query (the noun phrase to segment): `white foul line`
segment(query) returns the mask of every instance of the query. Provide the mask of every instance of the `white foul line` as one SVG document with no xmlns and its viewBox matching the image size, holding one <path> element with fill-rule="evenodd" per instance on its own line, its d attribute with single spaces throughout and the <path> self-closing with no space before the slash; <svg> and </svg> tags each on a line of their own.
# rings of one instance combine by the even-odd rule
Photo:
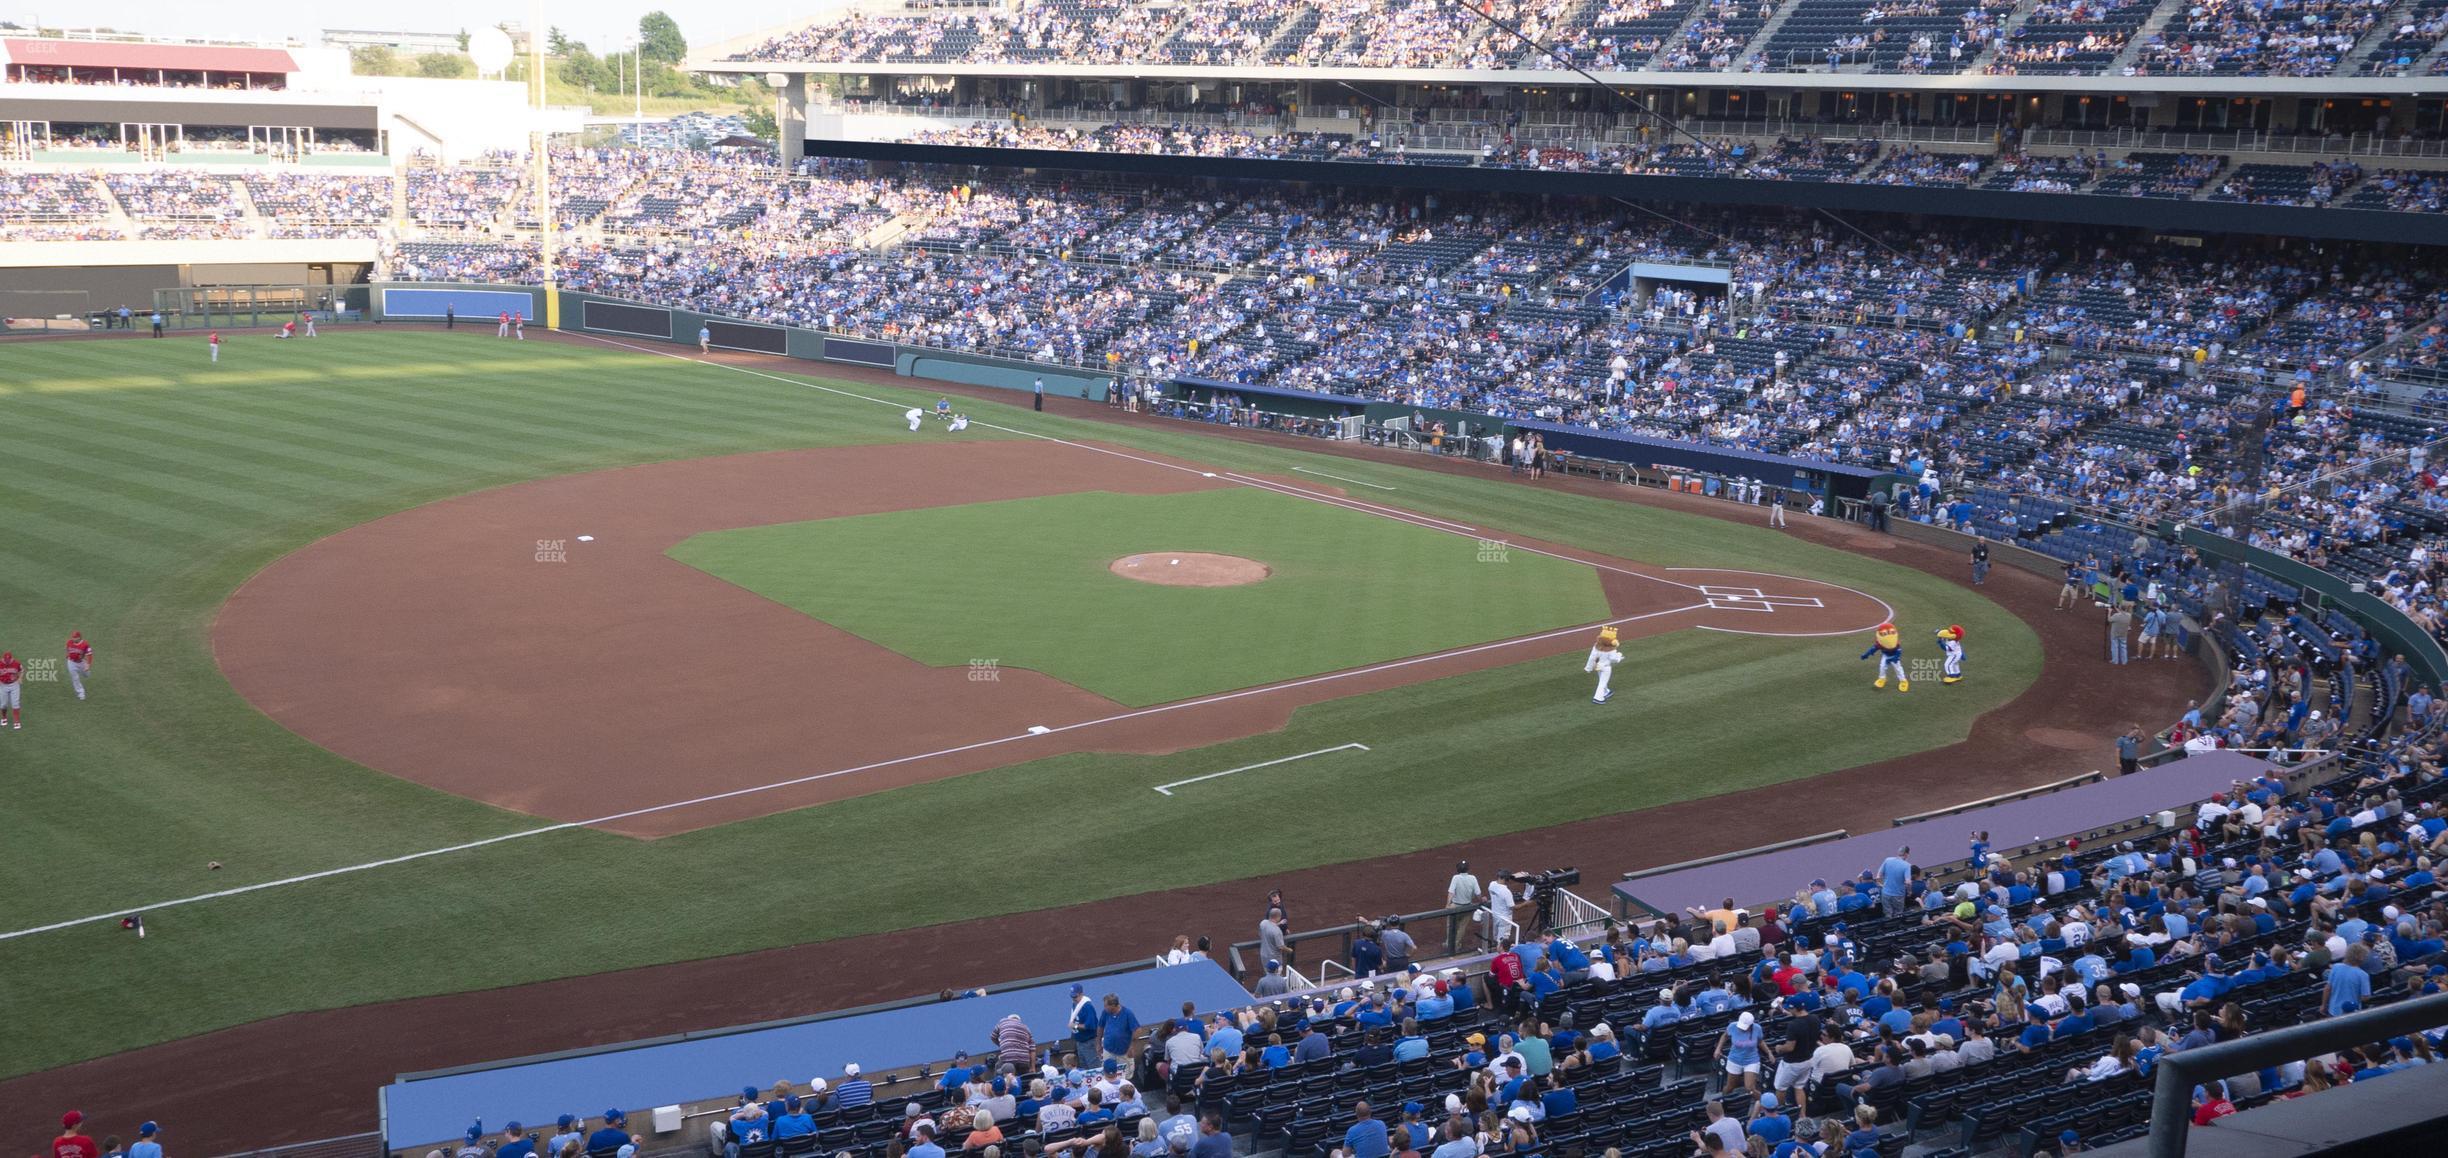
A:
<svg viewBox="0 0 2448 1158">
<path fill-rule="evenodd" d="M 1348 750 L 1371 751 L 1367 745 L 1354 742 L 1203 775 L 1154 787 L 1153 791 L 1171 798 L 1171 789 L 1242 772 L 1270 767 L 1322 755 Z"/>
<path fill-rule="evenodd" d="M 1382 490 L 1393 491 L 1399 488 L 1358 480 L 1298 466 L 1289 468 L 1296 472 L 1304 473 L 1348 483 L 1371 487 Z"/>
<path fill-rule="evenodd" d="M 753 786 L 637 808 L 582 821 L 560 822 L 454 845 L 399 856 L 0 933 L 2 941 L 288 885 L 349 874 L 530 837 L 606 824 L 804 785 L 875 770 L 1194 708 L 1517 646 L 1539 643 L 1611 624 L 1618 625 L 1708 608 L 1706 602 L 1439 652 L 1140 709 L 1049 728 L 1041 732 L 1026 732 Z"/>
</svg>

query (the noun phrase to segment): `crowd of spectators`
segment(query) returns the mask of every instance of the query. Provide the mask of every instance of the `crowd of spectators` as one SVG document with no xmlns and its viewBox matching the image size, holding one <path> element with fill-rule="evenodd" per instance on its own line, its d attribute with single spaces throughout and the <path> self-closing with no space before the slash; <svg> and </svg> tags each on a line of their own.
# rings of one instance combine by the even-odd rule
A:
<svg viewBox="0 0 2448 1158">
<path fill-rule="evenodd" d="M 2448 849 L 2442 702 L 2421 688 L 2385 698 L 2349 731 L 2337 710 L 2343 687 L 2408 688 L 2402 659 L 2386 665 L 2359 639 L 2369 681 L 2331 665 L 2316 708 L 2309 673 L 2274 652 L 2242 657 L 2216 711 L 2194 707 L 2166 733 L 2170 749 L 2188 754 L 2240 746 L 2343 752 L 2336 761 L 2285 760 L 2181 810 L 2169 828 L 2145 821 L 2106 841 L 1994 845 L 1985 830 L 1934 856 L 1905 845 L 1849 875 L 1792 882 L 1789 894 L 1725 900 L 1646 920 L 1543 929 L 1504 873 L 1482 882 L 1461 863 L 1442 898 L 1469 912 L 1449 922 L 1441 953 L 1396 920 L 1361 923 L 1350 942 L 1349 982 L 1295 990 L 1281 907 L 1261 920 L 1251 1004 L 1144 1017 L 1120 996 L 1073 984 L 1063 1024 L 1037 1027 L 981 1004 L 976 1049 L 894 1075 L 849 1062 L 809 1080 L 746 1084 L 705 1117 L 709 1148 L 735 1156 L 770 1143 L 902 1158 L 954 1153 L 1215 1158 L 1287 1148 L 1339 1158 L 1533 1153 L 1682 1154 L 1893 1154 L 1920 1138 L 2012 1141 L 2017 1126 L 2058 1158 L 2146 1131 L 2152 1078 L 2164 1059 L 2250 1034 L 2448 990 L 2448 899 L 2435 870 Z M 2199 1087 L 2192 1123 L 2215 1130 L 2232 1113 L 2434 1064 L 2448 1044 L 2438 1027 L 2249 1070 Z M 491 1133 L 479 1122 L 441 1158 L 632 1157 L 645 1142 L 619 1108 Z M 2159 588 L 2213 623 L 2237 606 L 2219 569 L 2143 540 L 2115 559 L 2070 562 L 2068 576 Z M 2136 771 L 2141 737 L 2128 733 L 2124 771 Z M 1165 960 L 1193 960 L 1183 937 Z"/>
<path fill-rule="evenodd" d="M 137 223 L 141 237 L 149 239 L 229 238 L 251 236 L 253 231 L 244 218 L 244 210 L 233 195 L 229 178 L 170 170 L 133 172 L 113 171 L 106 176 L 105 183 L 128 216 Z"/>
<path fill-rule="evenodd" d="M 2193 0 L 2167 28 L 2146 38 L 2134 59 L 2134 71 L 2144 74 L 2210 74 L 2254 76 L 2320 76 L 2334 73 L 2341 57 L 2393 7 L 2387 0 Z"/>
<path fill-rule="evenodd" d="M 51 171 L 0 169 L 0 202 L 9 205 L 9 212 L 0 215 L 0 238 L 22 241 L 93 240 L 124 236 L 109 220 L 111 204 L 98 187 L 102 175 L 87 171 Z"/>
<path fill-rule="evenodd" d="M 285 172 L 265 175 L 249 174 L 243 179 L 258 214 L 266 221 L 266 235 L 277 238 L 376 237 L 391 216 L 395 181 L 388 174 L 377 176 Z"/>
<path fill-rule="evenodd" d="M 2193 0 L 2159 31 L 2135 44 L 2152 6 L 2142 0 L 2048 0 L 2010 32 L 2008 0 L 1891 0 L 1826 8 L 1817 0 L 1606 0 L 1593 10 L 1585 0 L 1511 0 L 1488 9 L 1546 48 L 1532 50 L 1461 7 L 1430 0 L 1237 0 L 1186 6 L 1115 0 L 1030 0 L 1011 9 L 910 5 L 903 9 L 855 12 L 793 30 L 735 56 L 740 60 L 998 64 L 1053 62 L 1107 64 L 1152 60 L 1193 65 L 1496 69 L 1557 67 L 1555 56 L 1591 69 L 1743 72 L 1866 65 L 1876 71 L 1921 74 L 1992 72 L 2179 74 L 2314 76 L 2333 74 L 2348 51 L 2394 7 L 2390 0 Z M 1799 50 L 1790 32 L 1773 34 L 1774 45 L 1753 46 L 1753 38 L 1783 15 L 1823 19 L 1833 12 L 1859 27 Z M 2405 66 L 2438 38 L 2440 12 L 2432 6 L 2408 14 L 2396 41 Z"/>
</svg>

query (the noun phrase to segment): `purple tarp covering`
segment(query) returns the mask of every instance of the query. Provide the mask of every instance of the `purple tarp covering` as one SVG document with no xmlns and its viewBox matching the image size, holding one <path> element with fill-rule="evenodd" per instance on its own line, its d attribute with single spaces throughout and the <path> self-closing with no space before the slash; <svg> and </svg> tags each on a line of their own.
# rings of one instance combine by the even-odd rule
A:
<svg viewBox="0 0 2448 1158">
<path fill-rule="evenodd" d="M 1900 846 L 1912 846 L 1917 864 L 1936 866 L 1966 859 L 1971 831 L 1987 830 L 2001 849 L 2031 841 L 2050 840 L 2169 809 L 2184 810 L 2239 780 L 2249 779 L 2275 767 L 2256 757 L 2221 751 L 2169 762 L 2135 774 L 1833 841 L 1665 873 L 1614 885 L 1615 894 L 1634 909 L 1673 914 L 1695 905 L 1712 908 L 1728 897 L 1745 906 L 1781 901 L 1817 877 L 1838 883 L 1878 864 Z"/>
</svg>

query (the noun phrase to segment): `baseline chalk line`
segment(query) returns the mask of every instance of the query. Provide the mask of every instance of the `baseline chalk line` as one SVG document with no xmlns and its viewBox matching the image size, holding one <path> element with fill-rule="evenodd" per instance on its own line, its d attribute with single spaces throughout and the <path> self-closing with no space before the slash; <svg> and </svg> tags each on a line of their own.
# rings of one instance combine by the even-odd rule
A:
<svg viewBox="0 0 2448 1158">
<path fill-rule="evenodd" d="M 1298 466 L 1289 468 L 1297 472 L 1348 483 L 1389 491 L 1397 490 L 1399 488 L 1364 481 Z"/>
<path fill-rule="evenodd" d="M 1367 745 L 1354 742 L 1203 775 L 1154 787 L 1157 793 L 1170 797 L 1174 795 L 1171 789 L 1235 774 L 1289 763 L 1313 757 L 1349 750 L 1367 751 L 1371 750 Z"/>
</svg>

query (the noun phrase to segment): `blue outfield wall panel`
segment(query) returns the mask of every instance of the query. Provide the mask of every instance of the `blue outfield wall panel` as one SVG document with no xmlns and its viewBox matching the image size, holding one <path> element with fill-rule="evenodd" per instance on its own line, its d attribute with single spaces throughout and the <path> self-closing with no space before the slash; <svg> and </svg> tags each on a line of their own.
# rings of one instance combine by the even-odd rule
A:
<svg viewBox="0 0 2448 1158">
<path fill-rule="evenodd" d="M 491 319 L 504 312 L 524 314 L 532 322 L 539 316 L 534 291 L 461 288 L 408 288 L 393 286 L 379 289 L 382 316 L 389 318 L 443 318 L 447 310 L 454 310 L 461 320 Z"/>
<path fill-rule="evenodd" d="M 987 1049 L 991 1027 L 1007 1013 L 1021 1016 L 1041 1044 L 1068 1041 L 1069 984 L 1061 982 L 946 1002 L 928 1002 L 868 1013 L 728 1030 L 399 1080 L 381 1090 L 387 1142 L 393 1149 L 455 1139 L 477 1118 L 495 1130 L 503 1122 L 551 1123 L 561 1112 L 595 1117 L 611 1106 L 633 1114 L 652 1107 L 710 1098 L 786 1077 L 797 1083 L 815 1075 L 838 1081 L 844 1063 L 856 1061 L 868 1075 L 911 1072 L 918 1065 Z M 1252 996 L 1219 965 L 1203 960 L 1177 966 L 1143 969 L 1083 981 L 1091 995 L 1117 994 L 1147 1025 L 1158 1025 L 1189 1000 L 1202 1013 L 1245 1006 Z"/>
<path fill-rule="evenodd" d="M 670 341 L 675 339 L 673 311 L 668 308 L 636 305 L 589 297 L 579 303 L 578 329 Z M 692 326 L 688 340 L 693 344 L 695 331 Z"/>
<path fill-rule="evenodd" d="M 821 345 L 817 356 L 827 360 L 891 369 L 896 363 L 897 348 L 893 343 L 842 338 L 826 335 L 821 337 Z"/>
</svg>

